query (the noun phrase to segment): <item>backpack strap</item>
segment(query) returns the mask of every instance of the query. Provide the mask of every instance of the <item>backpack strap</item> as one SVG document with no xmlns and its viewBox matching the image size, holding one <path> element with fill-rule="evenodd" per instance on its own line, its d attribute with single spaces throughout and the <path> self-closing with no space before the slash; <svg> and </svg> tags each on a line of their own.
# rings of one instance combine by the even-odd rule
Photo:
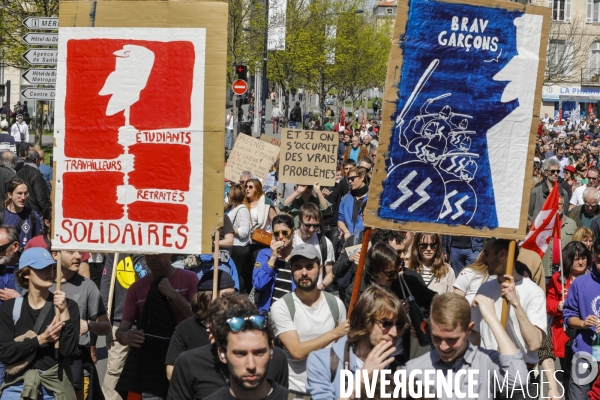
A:
<svg viewBox="0 0 600 400">
<path fill-rule="evenodd" d="M 52 308 L 52 302 L 48 301 L 46 301 L 41 311 L 36 320 L 33 330 L 36 334 L 39 334 L 43 324 L 47 316 Z"/>
<path fill-rule="evenodd" d="M 328 251 L 327 246 L 327 242 L 324 235 L 317 233 L 317 237 L 319 242 L 319 247 L 321 255 L 321 261 L 323 268 L 321 273 L 324 279 L 325 275 L 325 264 L 327 257 Z"/>
<path fill-rule="evenodd" d="M 330 379 L 330 383 L 333 383 L 337 374 L 337 373 L 339 358 L 335 352 L 332 345 L 330 349 L 330 374 L 331 378 Z"/>
<path fill-rule="evenodd" d="M 337 302 L 336 297 L 330 293 L 323 291 L 322 291 L 331 313 L 334 320 L 335 327 L 339 326 L 338 325 L 340 313 L 339 306 Z"/>
<path fill-rule="evenodd" d="M 13 323 L 15 327 L 17 323 L 20 318 L 22 308 L 23 300 L 23 296 L 20 296 L 15 299 L 13 310 Z"/>
<path fill-rule="evenodd" d="M 293 293 L 286 293 L 282 298 L 286 304 L 289 311 L 290 312 L 291 320 L 294 321 L 295 313 L 295 307 L 294 300 L 292 294 Z"/>
<path fill-rule="evenodd" d="M 5 211 L 3 207 L 2 212 L 0 212 L 0 225 L 3 225 L 4 223 L 4 215 Z"/>
</svg>

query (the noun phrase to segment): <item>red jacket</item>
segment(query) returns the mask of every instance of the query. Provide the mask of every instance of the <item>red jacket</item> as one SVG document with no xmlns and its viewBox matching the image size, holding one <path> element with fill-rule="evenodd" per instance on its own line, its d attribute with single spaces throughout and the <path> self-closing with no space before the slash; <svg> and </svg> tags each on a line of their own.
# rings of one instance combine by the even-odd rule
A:
<svg viewBox="0 0 600 400">
<path fill-rule="evenodd" d="M 597 378 L 591 387 L 590 391 L 588 392 L 589 400 L 600 400 L 600 373 Z"/>
<path fill-rule="evenodd" d="M 569 339 L 563 327 L 563 321 L 562 312 L 558 310 L 559 302 L 562 301 L 560 276 L 562 272 L 558 271 L 552 276 L 547 285 L 547 299 L 546 303 L 547 313 L 553 317 L 551 326 L 552 336 L 553 351 L 556 357 L 561 358 L 565 358 L 565 346 Z M 568 278 L 565 283 L 565 302 L 571 282 Z"/>
</svg>

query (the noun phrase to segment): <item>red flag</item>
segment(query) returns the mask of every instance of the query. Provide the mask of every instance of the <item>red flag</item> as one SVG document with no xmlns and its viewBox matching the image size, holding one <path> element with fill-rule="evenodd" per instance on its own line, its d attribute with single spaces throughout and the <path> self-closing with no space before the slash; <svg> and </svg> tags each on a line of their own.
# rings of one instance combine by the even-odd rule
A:
<svg viewBox="0 0 600 400">
<path fill-rule="evenodd" d="M 342 132 L 344 131 L 346 123 L 345 118 L 345 110 L 342 108 L 340 120 L 339 125 L 339 131 Z"/>
<path fill-rule="evenodd" d="M 559 125 L 562 125 L 563 124 L 562 117 L 562 108 L 559 108 Z"/>
<path fill-rule="evenodd" d="M 592 103 L 589 103 L 588 112 L 588 118 L 592 113 L 593 115 L 593 108 Z"/>
<path fill-rule="evenodd" d="M 558 201 L 559 195 L 558 188 L 559 184 L 555 184 L 544 204 L 541 211 L 537 216 L 529 233 L 521 245 L 522 248 L 528 249 L 536 252 L 542 259 L 547 249 L 550 241 L 555 233 L 555 226 L 558 224 L 559 233 L 558 234 L 560 238 L 560 227 L 558 215 Z"/>
</svg>

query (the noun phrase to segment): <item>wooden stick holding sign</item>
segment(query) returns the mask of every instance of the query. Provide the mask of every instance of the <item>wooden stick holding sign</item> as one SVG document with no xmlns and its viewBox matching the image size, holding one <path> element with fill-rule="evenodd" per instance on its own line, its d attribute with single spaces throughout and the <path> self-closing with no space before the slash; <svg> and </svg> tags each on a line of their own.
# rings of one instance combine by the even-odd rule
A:
<svg viewBox="0 0 600 400">
<path fill-rule="evenodd" d="M 212 299 L 213 301 L 218 298 L 218 290 L 219 286 L 218 282 L 219 262 L 219 246 L 220 234 L 218 229 L 216 229 L 214 237 L 215 237 L 214 244 L 215 249 L 214 258 L 213 284 L 213 294 Z"/>
<path fill-rule="evenodd" d="M 57 252 L 56 283 L 56 291 L 61 291 L 62 269 L 62 256 L 60 251 Z M 55 357 L 58 361 L 59 357 L 59 346 L 60 338 L 55 343 Z M 61 313 L 58 307 L 55 307 L 56 319 L 56 323 L 60 323 L 60 315 Z"/>
<path fill-rule="evenodd" d="M 108 308 L 107 312 L 110 320 L 111 315 L 115 286 L 116 278 L 116 274 L 119 258 L 119 254 L 121 253 L 116 252 L 118 253 L 114 253 L 113 268 L 112 270 L 110 283 L 108 303 Z"/>
<path fill-rule="evenodd" d="M 512 276 L 514 268 L 514 263 L 515 263 L 514 259 L 516 247 L 516 240 L 511 240 L 509 244 L 508 253 L 507 266 L 505 274 Z M 504 299 L 502 307 L 501 320 L 501 324 L 506 331 L 509 310 L 509 306 L 508 300 Z"/>
<path fill-rule="evenodd" d="M 358 299 L 363 275 L 364 266 L 368 249 L 371 233 L 371 227 L 365 227 L 360 257 L 356 272 L 354 285 L 351 299 L 348 312 L 348 320 L 350 318 L 354 305 Z"/>
</svg>

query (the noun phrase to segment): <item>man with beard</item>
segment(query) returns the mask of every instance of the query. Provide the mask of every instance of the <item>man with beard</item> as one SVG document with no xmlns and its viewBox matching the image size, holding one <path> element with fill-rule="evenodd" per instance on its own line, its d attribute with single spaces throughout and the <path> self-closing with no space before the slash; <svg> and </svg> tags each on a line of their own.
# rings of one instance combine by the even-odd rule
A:
<svg viewBox="0 0 600 400">
<path fill-rule="evenodd" d="M 270 313 L 271 320 L 274 325 L 276 335 L 285 347 L 285 353 L 288 359 L 289 373 L 289 387 L 291 392 L 301 396 L 306 396 L 306 359 L 311 352 L 320 349 L 331 346 L 333 342 L 348 334 L 349 323 L 346 319 L 346 310 L 340 299 L 316 287 L 321 270 L 319 253 L 313 245 L 307 244 L 302 244 L 294 248 L 290 256 L 290 263 L 292 275 L 296 288 L 292 293 L 287 294 L 273 304 Z"/>
<path fill-rule="evenodd" d="M 214 335 L 218 348 L 217 352 L 220 362 L 227 365 L 229 373 L 229 385 L 224 387 L 205 398 L 205 400 L 242 399 L 288 400 L 288 389 L 272 381 L 267 379 L 269 366 L 274 353 L 273 343 L 274 339 L 273 329 L 265 316 L 258 315 L 250 306 L 243 309 L 237 307 L 216 315 L 212 318 L 211 331 Z"/>
</svg>

